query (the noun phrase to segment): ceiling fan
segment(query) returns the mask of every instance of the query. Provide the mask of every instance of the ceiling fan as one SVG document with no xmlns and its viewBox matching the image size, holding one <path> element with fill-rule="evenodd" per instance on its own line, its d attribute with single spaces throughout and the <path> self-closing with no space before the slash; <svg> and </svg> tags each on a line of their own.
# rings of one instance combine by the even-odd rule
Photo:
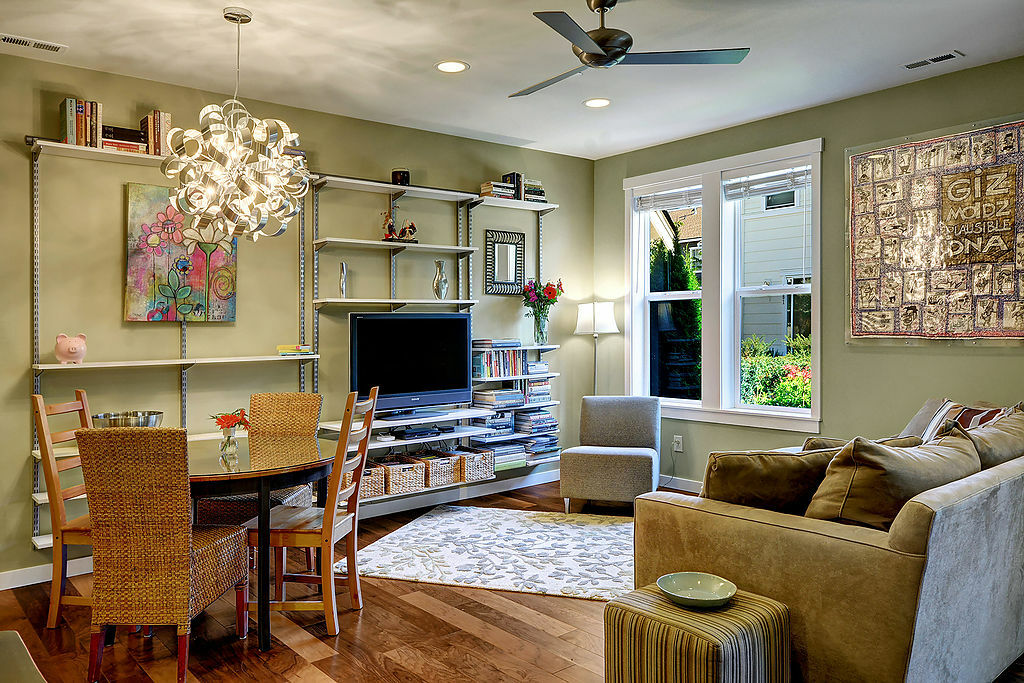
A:
<svg viewBox="0 0 1024 683">
<path fill-rule="evenodd" d="M 735 64 L 741 62 L 749 52 L 747 48 L 629 53 L 633 40 L 629 33 L 619 29 L 605 27 L 605 14 L 616 5 L 617 0 L 586 0 L 589 8 L 600 16 L 600 28 L 585 32 L 567 13 L 560 11 L 533 12 L 535 16 L 572 43 L 572 50 L 582 64 L 561 74 L 509 95 L 509 97 L 518 97 L 531 94 L 591 68 L 608 68 L 618 64 L 642 65 L 697 64 Z"/>
</svg>

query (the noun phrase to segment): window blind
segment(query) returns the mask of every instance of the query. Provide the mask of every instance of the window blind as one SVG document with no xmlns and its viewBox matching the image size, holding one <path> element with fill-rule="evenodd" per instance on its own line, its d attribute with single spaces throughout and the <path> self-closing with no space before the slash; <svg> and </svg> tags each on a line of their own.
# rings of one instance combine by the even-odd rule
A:
<svg viewBox="0 0 1024 683">
<path fill-rule="evenodd" d="M 702 206 L 702 189 L 700 185 L 649 195 L 640 196 L 636 200 L 636 210 L 670 210 Z"/>
<path fill-rule="evenodd" d="M 778 170 L 730 179 L 723 179 L 722 183 L 723 195 L 726 200 L 734 200 L 752 197 L 758 197 L 792 190 L 809 189 L 811 182 L 811 171 L 810 166 L 803 166 Z"/>
</svg>

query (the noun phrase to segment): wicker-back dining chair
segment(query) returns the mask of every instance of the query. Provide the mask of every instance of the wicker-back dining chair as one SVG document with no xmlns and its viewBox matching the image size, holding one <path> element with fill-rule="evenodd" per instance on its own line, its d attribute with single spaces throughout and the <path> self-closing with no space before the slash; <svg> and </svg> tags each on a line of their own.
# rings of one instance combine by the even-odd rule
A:
<svg viewBox="0 0 1024 683">
<path fill-rule="evenodd" d="M 371 428 L 376 406 L 378 387 L 373 387 L 365 401 L 358 401 L 356 392 L 349 393 L 339 435 L 332 470 L 329 477 L 324 508 L 303 508 L 282 505 L 272 508 L 270 518 L 270 546 L 275 548 L 294 547 L 319 549 L 320 561 L 319 574 L 312 571 L 302 574 L 284 573 L 284 581 L 321 585 L 322 600 L 287 601 L 279 599 L 271 603 L 271 611 L 324 610 L 328 634 L 337 635 L 339 631 L 336 602 L 336 584 L 347 585 L 354 610 L 362 608 L 357 562 L 357 545 L 359 486 L 366 463 Z M 343 578 L 334 574 L 335 544 L 343 539 L 346 543 L 347 573 Z M 248 540 L 251 547 L 258 545 L 258 520 L 254 518 L 245 523 L 249 533 Z M 351 483 L 342 488 L 346 473 L 350 475 Z"/>
<path fill-rule="evenodd" d="M 103 646 L 109 629 L 119 625 L 173 626 L 177 628 L 178 681 L 185 681 L 188 657 L 188 636 L 192 619 L 232 586 L 236 588 L 237 635 L 244 637 L 247 630 L 245 607 L 248 597 L 247 547 L 245 530 L 237 526 L 192 526 L 186 432 L 182 429 L 152 428 L 78 429 L 77 436 L 92 520 L 93 556 L 93 598 L 89 682 L 99 680 Z"/>
<path fill-rule="evenodd" d="M 65 595 L 67 574 L 67 545 L 91 545 L 89 514 L 68 520 L 64 501 L 82 495 L 85 491 L 84 484 L 62 488 L 60 473 L 80 467 L 81 460 L 79 455 L 68 455 L 58 460 L 55 444 L 75 440 L 75 430 L 53 432 L 50 427 L 49 416 L 76 413 L 81 427 L 91 429 L 92 423 L 86 392 L 80 389 L 75 391 L 75 401 L 46 405 L 42 396 L 36 394 L 31 397 L 42 469 L 46 486 L 52 528 L 52 576 L 49 607 L 46 626 L 51 629 L 57 627 L 62 605 L 92 605 L 91 597 Z"/>
</svg>

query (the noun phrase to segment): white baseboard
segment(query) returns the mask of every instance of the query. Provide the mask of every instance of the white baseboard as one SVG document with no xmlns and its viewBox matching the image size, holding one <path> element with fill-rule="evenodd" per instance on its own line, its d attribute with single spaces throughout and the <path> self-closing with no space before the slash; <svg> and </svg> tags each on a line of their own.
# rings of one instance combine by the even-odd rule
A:
<svg viewBox="0 0 1024 683">
<path fill-rule="evenodd" d="M 697 494 L 701 491 L 702 485 L 701 481 L 677 477 L 666 476 L 662 475 L 659 485 L 663 487 L 682 491 L 688 493 Z"/>
<path fill-rule="evenodd" d="M 426 507 L 432 507 L 440 504 L 508 491 L 529 486 L 556 481 L 560 479 L 560 469 L 554 469 L 541 472 L 463 487 L 458 487 L 425 494 L 421 493 L 398 499 L 388 500 L 360 508 L 360 519 L 366 519 L 402 511 Z"/>
<path fill-rule="evenodd" d="M 49 581 L 52 579 L 52 563 L 0 572 L 0 590 L 6 590 Z M 91 573 L 93 566 L 93 560 L 91 556 L 68 560 L 68 576 L 76 576 Z"/>
</svg>

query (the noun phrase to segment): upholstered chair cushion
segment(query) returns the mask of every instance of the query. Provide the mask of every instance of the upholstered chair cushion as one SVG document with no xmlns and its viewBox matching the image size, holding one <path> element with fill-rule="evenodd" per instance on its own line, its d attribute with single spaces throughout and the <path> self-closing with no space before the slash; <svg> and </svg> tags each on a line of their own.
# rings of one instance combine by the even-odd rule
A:
<svg viewBox="0 0 1024 683">
<path fill-rule="evenodd" d="M 580 444 L 584 446 L 599 446 L 658 449 L 660 442 L 660 400 L 654 397 L 620 396 L 587 396 L 582 399 L 580 430 Z"/>
<path fill-rule="evenodd" d="M 1024 455 L 1024 404 L 1018 404 L 1010 414 L 973 429 L 969 429 L 967 433 L 978 450 L 982 469 L 992 467 Z"/>
<path fill-rule="evenodd" d="M 919 493 L 947 484 L 980 471 L 981 465 L 977 449 L 965 430 L 957 426 L 950 433 L 932 442 L 909 448 L 889 446 L 858 437 L 844 447 L 828 465 L 825 477 L 812 498 L 806 513 L 807 517 L 860 525 L 887 531 L 905 503 Z"/>
</svg>

